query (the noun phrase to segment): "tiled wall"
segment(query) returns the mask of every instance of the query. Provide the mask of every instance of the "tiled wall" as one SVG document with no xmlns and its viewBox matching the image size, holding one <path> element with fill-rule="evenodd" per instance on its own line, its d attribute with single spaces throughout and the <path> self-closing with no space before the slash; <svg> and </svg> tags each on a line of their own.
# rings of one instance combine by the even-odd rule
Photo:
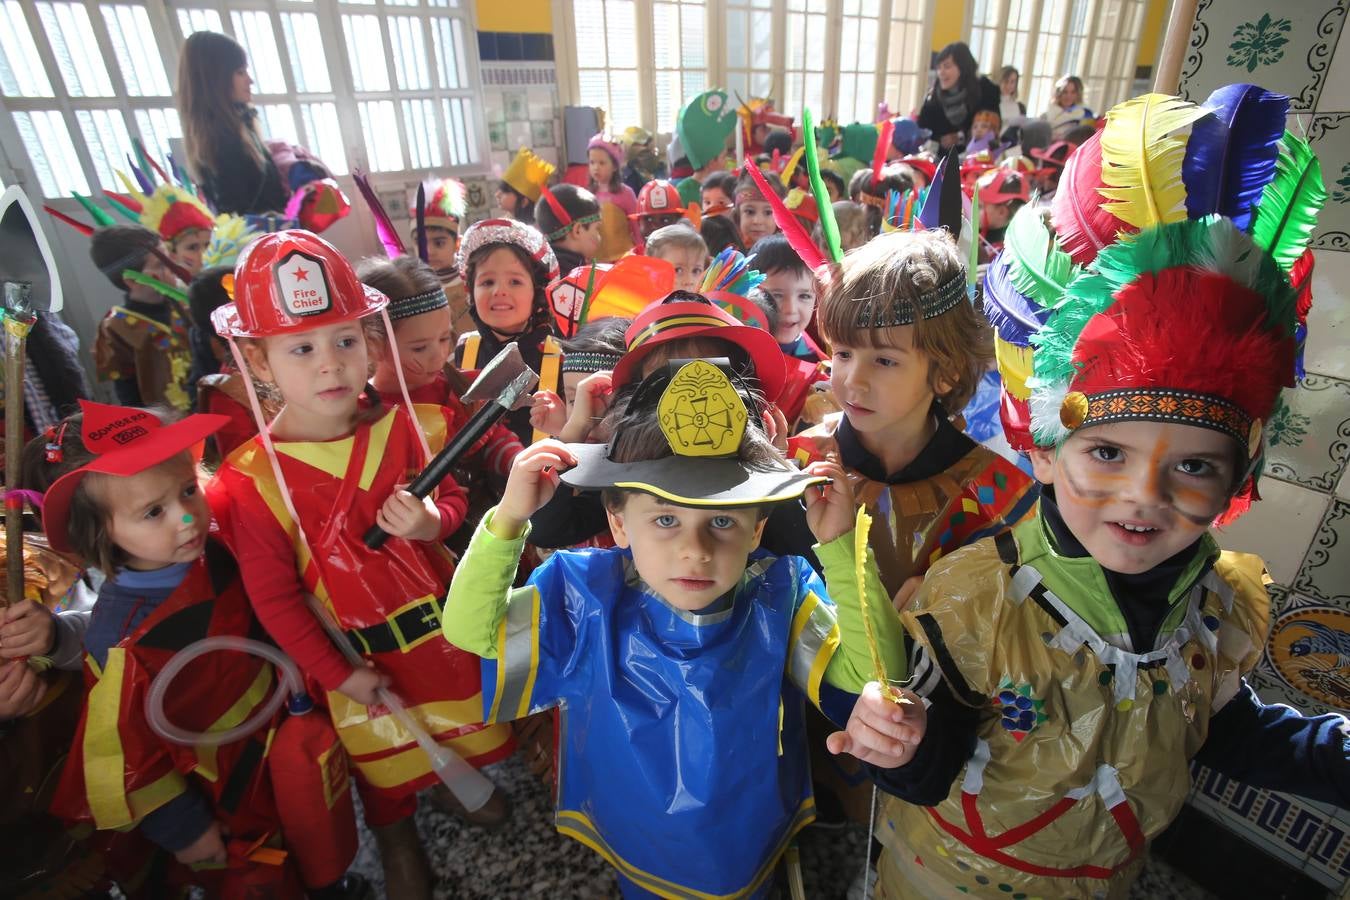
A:
<svg viewBox="0 0 1350 900">
<path fill-rule="evenodd" d="M 1183 72 L 1182 92 L 1197 102 L 1222 83 L 1251 82 L 1292 97 L 1291 129 L 1308 137 L 1320 160 L 1329 195 L 1313 240 L 1316 259 L 1305 363 L 1308 375 L 1298 387 L 1285 392 L 1283 408 L 1268 430 L 1268 465 L 1261 486 L 1262 502 L 1219 537 L 1225 548 L 1256 552 L 1265 559 L 1274 580 L 1271 634 L 1253 681 L 1264 701 L 1288 703 L 1308 713 L 1350 710 L 1350 432 L 1350 190 L 1350 49 L 1340 40 L 1348 9 L 1345 0 L 1305 0 L 1299 3 L 1276 3 L 1271 0 L 1201 0 Z M 1345 891 L 1350 874 L 1350 813 L 1246 787 L 1202 770 L 1196 782 L 1195 805 L 1330 888 Z"/>
<path fill-rule="evenodd" d="M 504 170 L 520 146 L 530 147 L 537 155 L 557 165 L 562 155 L 561 115 L 552 36 L 547 34 L 496 32 L 478 32 L 484 110 L 491 148 L 490 161 L 494 177 Z M 491 204 L 490 182 L 487 200 Z"/>
</svg>

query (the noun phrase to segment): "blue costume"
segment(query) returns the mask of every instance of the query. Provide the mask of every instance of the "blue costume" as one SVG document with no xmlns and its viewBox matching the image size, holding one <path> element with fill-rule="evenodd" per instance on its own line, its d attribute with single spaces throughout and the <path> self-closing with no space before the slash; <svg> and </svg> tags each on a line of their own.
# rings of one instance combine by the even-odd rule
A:
<svg viewBox="0 0 1350 900">
<path fill-rule="evenodd" d="M 475 535 L 452 587 L 443 627 L 451 642 L 482 655 L 485 717 L 488 722 L 511 720 L 556 705 L 562 709 L 557 828 L 603 855 L 633 887 L 665 897 L 753 896 L 768 883 L 775 864 L 795 834 L 815 817 L 803 725 L 803 696 L 843 723 L 868 675 L 866 650 L 857 666 L 836 648 L 861 638 L 862 625 L 857 606 L 851 533 L 817 549 L 844 605 L 836 608 L 819 576 L 800 558 L 755 554 L 738 589 L 698 614 L 675 609 L 642 583 L 626 549 L 562 551 L 551 556 L 520 590 L 508 595 L 514 565 L 524 541 L 498 539 L 483 525 Z M 868 599 L 883 646 L 900 644 L 868 553 Z"/>
</svg>

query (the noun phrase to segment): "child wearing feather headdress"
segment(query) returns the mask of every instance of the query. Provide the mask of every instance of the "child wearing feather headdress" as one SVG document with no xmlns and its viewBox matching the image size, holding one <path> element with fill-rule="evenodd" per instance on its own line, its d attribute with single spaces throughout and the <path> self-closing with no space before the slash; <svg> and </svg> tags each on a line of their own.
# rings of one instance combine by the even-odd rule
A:
<svg viewBox="0 0 1350 900">
<path fill-rule="evenodd" d="M 1300 256 L 1325 191 L 1307 145 L 1283 131 L 1288 100 L 1245 85 L 1200 107 L 1163 95 L 1147 95 L 1113 109 L 1101 141 L 1098 179 L 1066 177 L 1060 187 L 1121 223 L 1085 242 L 1082 218 L 1049 231 L 1033 208 L 1019 212 L 986 284 L 986 307 L 998 328 L 1005 389 L 1009 440 L 1028 447 L 1043 496 L 1033 517 L 937 562 L 902 617 L 916 645 L 910 686 L 930 704 L 922 740 L 893 739 L 896 710 L 870 688 L 830 747 L 862 757 L 890 798 L 881 817 L 880 896 L 955 896 L 995 889 L 1002 895 L 1125 897 L 1150 841 L 1174 819 L 1187 795 L 1193 759 L 1253 787 L 1290 791 L 1344 807 L 1350 800 L 1347 722 L 1342 716 L 1304 718 L 1287 707 L 1262 705 L 1246 679 L 1264 647 L 1270 612 L 1263 563 L 1252 555 L 1220 551 L 1208 529 L 1240 515 L 1252 501 L 1264 451 L 1263 430 L 1283 388 L 1294 384 L 1300 309 L 1283 262 Z M 1086 268 L 1077 269 L 1059 243 L 1067 232 Z"/>
</svg>

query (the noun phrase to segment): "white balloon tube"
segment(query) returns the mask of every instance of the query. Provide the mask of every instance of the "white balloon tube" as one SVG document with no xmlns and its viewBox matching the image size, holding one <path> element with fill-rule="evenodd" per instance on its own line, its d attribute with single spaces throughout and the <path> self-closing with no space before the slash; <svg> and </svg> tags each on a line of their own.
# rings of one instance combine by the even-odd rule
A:
<svg viewBox="0 0 1350 900">
<path fill-rule="evenodd" d="M 288 695 L 301 696 L 306 693 L 299 672 L 293 661 L 272 645 L 237 636 L 217 635 L 193 643 L 176 653 L 152 681 L 145 703 L 145 713 L 151 728 L 163 738 L 177 744 L 192 746 L 215 746 L 232 742 L 248 736 L 269 721 Z M 188 663 L 205 653 L 224 650 L 232 650 L 261 657 L 271 663 L 280 674 L 280 684 L 265 703 L 247 720 L 230 729 L 208 732 L 189 732 L 170 722 L 165 712 L 164 704 L 170 684 Z"/>
</svg>

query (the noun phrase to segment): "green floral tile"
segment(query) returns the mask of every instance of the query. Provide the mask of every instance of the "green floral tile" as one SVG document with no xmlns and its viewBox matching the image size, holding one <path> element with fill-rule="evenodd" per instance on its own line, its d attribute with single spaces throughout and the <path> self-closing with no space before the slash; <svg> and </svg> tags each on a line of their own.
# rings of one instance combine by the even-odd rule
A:
<svg viewBox="0 0 1350 900">
<path fill-rule="evenodd" d="M 1299 386 L 1283 393 L 1280 404 L 1266 428 L 1267 450 L 1265 474 L 1324 491 L 1333 491 L 1350 457 L 1350 382 L 1310 373 Z"/>
<path fill-rule="evenodd" d="M 1182 73 L 1182 94 L 1192 100 L 1203 100 L 1215 87 L 1234 82 L 1251 82 L 1291 96 L 1295 110 L 1313 110 L 1326 83 L 1332 55 L 1346 15 L 1346 3 L 1333 0 L 1309 0 L 1283 4 L 1245 0 L 1200 0 Z"/>
</svg>

